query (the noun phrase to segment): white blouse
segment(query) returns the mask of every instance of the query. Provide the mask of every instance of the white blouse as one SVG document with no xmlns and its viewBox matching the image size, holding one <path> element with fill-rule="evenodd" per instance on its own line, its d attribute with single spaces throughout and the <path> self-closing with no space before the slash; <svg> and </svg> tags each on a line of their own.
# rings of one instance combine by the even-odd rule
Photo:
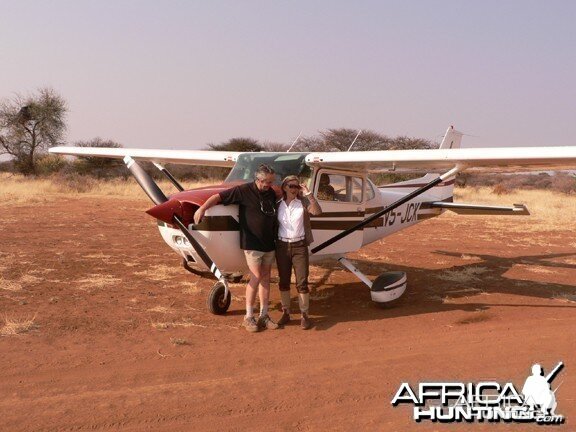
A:
<svg viewBox="0 0 576 432">
<path fill-rule="evenodd" d="M 279 237 L 291 239 L 299 238 L 305 236 L 304 223 L 304 208 L 301 201 L 298 199 L 293 199 L 288 206 L 286 204 L 286 200 L 282 200 L 278 209 L 279 231 Z"/>
</svg>

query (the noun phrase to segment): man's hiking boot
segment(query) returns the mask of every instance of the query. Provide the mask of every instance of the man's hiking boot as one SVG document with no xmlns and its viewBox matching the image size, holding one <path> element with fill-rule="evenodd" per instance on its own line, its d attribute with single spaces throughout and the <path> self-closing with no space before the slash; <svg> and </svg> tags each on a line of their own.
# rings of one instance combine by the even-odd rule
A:
<svg viewBox="0 0 576 432">
<path fill-rule="evenodd" d="M 258 332 L 259 330 L 258 324 L 253 316 L 249 316 L 251 317 L 245 317 L 242 325 L 245 327 L 248 332 Z"/>
<path fill-rule="evenodd" d="M 263 329 L 265 329 L 274 330 L 279 328 L 279 325 L 273 321 L 271 319 L 268 315 L 264 315 L 266 316 L 261 316 L 258 320 L 258 328 Z"/>
</svg>

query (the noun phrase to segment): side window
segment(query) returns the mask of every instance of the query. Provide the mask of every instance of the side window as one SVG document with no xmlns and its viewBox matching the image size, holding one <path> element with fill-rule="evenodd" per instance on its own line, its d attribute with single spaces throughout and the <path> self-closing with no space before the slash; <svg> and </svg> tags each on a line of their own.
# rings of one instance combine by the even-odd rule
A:
<svg viewBox="0 0 576 432">
<path fill-rule="evenodd" d="M 360 203 L 362 200 L 362 196 L 363 182 L 362 178 L 354 177 L 348 177 L 350 184 L 350 201 Z"/>
<path fill-rule="evenodd" d="M 347 176 L 339 174 L 322 173 L 319 179 L 319 183 L 317 193 L 317 199 L 325 201 L 354 202 L 362 202 L 363 179 L 357 177 Z"/>
<path fill-rule="evenodd" d="M 369 201 L 375 198 L 375 192 L 373 187 L 370 181 L 366 181 L 366 201 Z"/>
</svg>

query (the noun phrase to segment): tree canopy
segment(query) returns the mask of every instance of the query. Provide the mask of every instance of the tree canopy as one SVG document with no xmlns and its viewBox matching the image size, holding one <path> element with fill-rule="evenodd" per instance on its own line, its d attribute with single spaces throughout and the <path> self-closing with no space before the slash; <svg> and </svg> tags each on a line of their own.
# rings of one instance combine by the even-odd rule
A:
<svg viewBox="0 0 576 432">
<path fill-rule="evenodd" d="M 401 136 L 393 138 L 368 130 L 363 131 L 358 136 L 358 130 L 346 128 L 337 128 L 319 132 L 316 136 L 302 137 L 293 148 L 293 151 L 299 151 L 310 152 L 314 151 L 321 152 L 329 152 L 333 151 L 344 152 L 348 150 L 353 142 L 355 142 L 350 151 L 392 150 L 417 149 L 427 149 L 435 147 L 435 144 L 430 141 L 424 139 Z"/>
<path fill-rule="evenodd" d="M 237 137 L 239 138 L 233 138 L 223 143 L 219 144 L 208 144 L 209 149 L 213 150 L 222 151 L 252 152 L 256 152 L 263 151 L 264 147 L 255 139 L 251 138 Z"/>
<path fill-rule="evenodd" d="M 18 95 L 11 99 L 3 100 L 0 104 L 0 154 L 10 154 L 14 159 L 15 167 L 24 174 L 36 174 L 37 170 L 36 159 L 37 155 L 44 152 L 50 147 L 61 144 L 66 130 L 65 118 L 67 107 L 65 100 L 52 89 L 48 88 L 38 89 L 36 94 L 25 97 Z"/>
</svg>

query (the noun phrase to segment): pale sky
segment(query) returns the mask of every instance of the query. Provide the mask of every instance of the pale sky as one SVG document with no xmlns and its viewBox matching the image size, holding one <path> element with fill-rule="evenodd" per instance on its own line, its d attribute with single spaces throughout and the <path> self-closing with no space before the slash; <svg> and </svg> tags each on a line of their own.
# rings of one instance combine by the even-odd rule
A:
<svg viewBox="0 0 576 432">
<path fill-rule="evenodd" d="M 400 1 L 271 0 L 189 1 L 42 1 L 0 0 L 0 98 L 29 93 L 40 87 L 53 87 L 69 104 L 67 143 L 99 137 L 117 141 L 128 147 L 195 149 L 243 135 L 265 141 L 290 142 L 301 132 L 310 136 L 323 129 L 343 127 L 369 129 L 392 136 L 403 135 L 438 140 L 450 124 L 470 136 L 464 138 L 464 146 L 576 145 L 576 1 Z"/>
</svg>

